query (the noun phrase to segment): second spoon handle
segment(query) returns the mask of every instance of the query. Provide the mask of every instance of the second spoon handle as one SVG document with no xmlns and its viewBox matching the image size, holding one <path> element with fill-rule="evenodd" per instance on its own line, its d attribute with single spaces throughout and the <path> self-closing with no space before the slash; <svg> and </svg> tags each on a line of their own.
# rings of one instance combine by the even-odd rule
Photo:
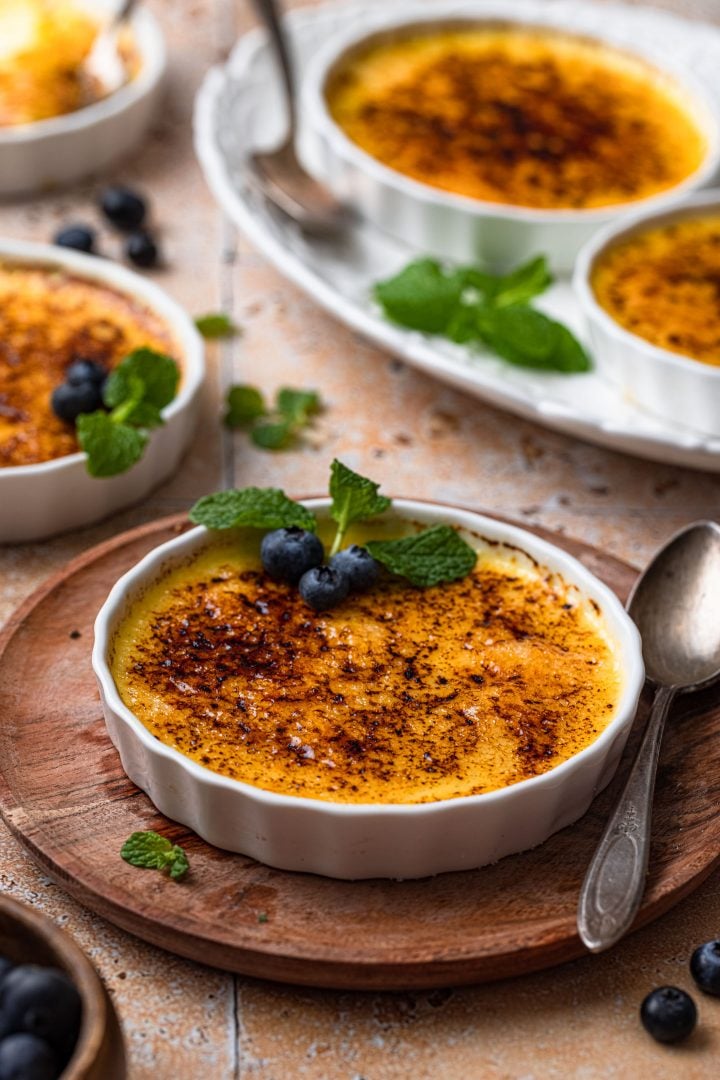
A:
<svg viewBox="0 0 720 1080">
<path fill-rule="evenodd" d="M 288 140 L 293 141 L 296 122 L 296 104 L 294 71 L 287 37 L 281 18 L 279 0 L 253 0 L 255 8 L 267 30 L 272 48 L 281 73 L 288 112 L 289 133 Z"/>
<path fill-rule="evenodd" d="M 593 952 L 599 952 L 609 947 L 622 937 L 632 924 L 643 896 L 649 853 L 652 805 L 657 765 L 665 721 L 676 692 L 674 688 L 660 687 L 656 691 L 650 715 L 635 759 L 625 786 L 592 859 L 581 889 L 578 910 L 578 930 L 585 945 Z"/>
</svg>

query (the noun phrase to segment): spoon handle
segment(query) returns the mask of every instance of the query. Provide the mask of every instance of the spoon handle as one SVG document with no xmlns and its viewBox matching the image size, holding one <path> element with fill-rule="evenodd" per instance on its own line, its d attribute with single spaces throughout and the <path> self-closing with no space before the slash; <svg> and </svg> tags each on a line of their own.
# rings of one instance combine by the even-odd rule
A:
<svg viewBox="0 0 720 1080">
<path fill-rule="evenodd" d="M 652 805 L 657 765 L 664 725 L 676 691 L 670 687 L 658 687 L 641 743 L 623 791 L 609 820 L 589 867 L 581 889 L 578 910 L 578 931 L 583 942 L 592 952 L 600 952 L 617 942 L 630 927 L 639 908 L 643 893 L 648 862 Z"/>
<path fill-rule="evenodd" d="M 282 23 L 279 5 L 277 0 L 253 0 L 257 12 L 267 30 L 272 48 L 281 73 L 286 100 L 288 114 L 289 130 L 287 141 L 292 142 L 294 138 L 296 115 L 295 84 L 293 66 L 286 34 Z"/>
</svg>

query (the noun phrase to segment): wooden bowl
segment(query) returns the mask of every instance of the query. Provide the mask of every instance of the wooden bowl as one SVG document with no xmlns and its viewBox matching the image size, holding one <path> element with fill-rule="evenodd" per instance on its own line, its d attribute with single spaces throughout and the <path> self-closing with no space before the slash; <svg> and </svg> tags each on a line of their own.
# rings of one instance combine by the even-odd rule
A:
<svg viewBox="0 0 720 1080">
<path fill-rule="evenodd" d="M 80 1033 L 74 1053 L 62 1075 L 62 1080 L 126 1080 L 126 1064 L 123 1040 L 115 1010 L 102 982 L 87 958 L 70 937 L 45 916 L 5 896 L 0 896 L 0 953 L 14 962 L 34 963 L 60 968 L 71 978 L 82 999 L 82 1016 Z"/>
</svg>

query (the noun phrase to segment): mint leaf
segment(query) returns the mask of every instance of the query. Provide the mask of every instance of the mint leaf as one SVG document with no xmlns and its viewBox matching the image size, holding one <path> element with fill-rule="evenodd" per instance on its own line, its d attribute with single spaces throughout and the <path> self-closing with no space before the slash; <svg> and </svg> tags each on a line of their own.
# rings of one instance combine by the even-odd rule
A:
<svg viewBox="0 0 720 1080">
<path fill-rule="evenodd" d="M 285 449 L 292 441 L 294 433 L 294 427 L 288 420 L 281 420 L 276 422 L 259 424 L 252 429 L 250 435 L 252 442 L 261 449 L 276 450 Z"/>
<path fill-rule="evenodd" d="M 483 307 L 478 313 L 478 326 L 482 338 L 491 349 L 513 364 L 539 369 L 567 372 L 582 372 L 590 369 L 590 361 L 583 348 L 567 328 L 538 311 L 526 305 L 514 305 L 502 308 Z"/>
<path fill-rule="evenodd" d="M 79 444 L 87 456 L 86 469 L 93 477 L 107 477 L 119 474 L 129 469 L 142 457 L 148 438 L 145 432 L 123 423 L 116 422 L 104 411 L 97 411 L 93 413 L 82 414 L 77 418 L 76 427 Z"/>
<path fill-rule="evenodd" d="M 306 425 L 310 417 L 320 411 L 321 403 L 318 393 L 312 390 L 297 390 L 285 387 L 278 391 L 276 399 L 276 411 L 290 424 L 294 427 L 300 427 Z"/>
<path fill-rule="evenodd" d="M 312 531 L 317 527 L 314 513 L 290 499 L 279 488 L 249 488 L 225 491 L 201 498 L 192 508 L 189 516 L 194 523 L 218 530 L 243 526 L 267 529 L 296 526 Z"/>
<path fill-rule="evenodd" d="M 506 275 L 493 275 L 474 267 L 465 268 L 458 271 L 466 285 L 475 288 L 482 293 L 486 301 L 496 306 L 507 306 L 524 303 L 545 291 L 552 284 L 553 278 L 548 268 L 546 256 L 538 256 Z"/>
<path fill-rule="evenodd" d="M 454 272 L 446 273 L 439 262 L 433 259 L 422 259 L 410 263 L 397 275 L 375 285 L 374 294 L 389 319 L 405 327 L 427 333 L 443 333 L 454 314 L 462 296 L 464 285 L 462 275 Z"/>
<path fill-rule="evenodd" d="M 382 513 L 391 506 L 391 499 L 378 494 L 379 485 L 351 470 L 336 458 L 332 463 L 329 490 L 332 501 L 330 513 L 338 527 L 330 553 L 332 557 L 339 550 L 347 530 L 352 523 L 368 519 Z"/>
<path fill-rule="evenodd" d="M 134 833 L 126 840 L 121 849 L 121 857 L 133 866 L 169 871 L 170 877 L 174 880 L 180 880 L 189 871 L 189 863 L 184 850 L 156 832 L 148 830 Z"/>
<path fill-rule="evenodd" d="M 111 372 L 104 386 L 103 397 L 106 405 L 112 409 L 125 405 L 129 401 L 137 402 L 143 401 L 161 410 L 173 400 L 177 392 L 180 375 L 178 364 L 173 358 L 148 348 L 139 348 L 132 352 Z"/>
<path fill-rule="evenodd" d="M 266 409 L 262 393 L 256 388 L 249 385 L 237 385 L 230 388 L 226 398 L 227 409 L 223 422 L 230 427 L 247 427 L 259 418 L 266 414 Z"/>
<path fill-rule="evenodd" d="M 239 329 L 228 315 L 223 313 L 210 313 L 195 318 L 195 325 L 202 336 L 207 339 L 216 339 L 233 336 L 239 333 Z"/>
<path fill-rule="evenodd" d="M 374 558 L 392 572 L 408 579 L 412 584 L 427 587 L 465 577 L 474 568 L 478 554 L 452 527 L 445 525 L 437 525 L 411 536 L 396 540 L 367 542 L 366 547 Z"/>
</svg>

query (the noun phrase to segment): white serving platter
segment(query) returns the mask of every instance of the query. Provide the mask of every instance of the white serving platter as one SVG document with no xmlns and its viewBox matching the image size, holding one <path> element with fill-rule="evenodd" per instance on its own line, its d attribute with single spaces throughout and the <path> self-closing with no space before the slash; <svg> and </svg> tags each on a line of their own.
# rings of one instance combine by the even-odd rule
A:
<svg viewBox="0 0 720 1080">
<path fill-rule="evenodd" d="M 276 145 L 284 134 L 285 120 L 279 83 L 264 33 L 254 30 L 241 38 L 225 65 L 210 69 L 198 95 L 195 113 L 195 148 L 209 185 L 222 208 L 275 267 L 336 318 L 377 345 L 428 374 L 490 404 L 551 428 L 613 449 L 662 462 L 720 472 L 720 440 L 652 416 L 595 372 L 575 376 L 543 374 L 509 365 L 491 355 L 390 325 L 370 297 L 372 283 L 394 273 L 412 258 L 425 254 L 384 234 L 362 221 L 338 241 L 305 238 L 293 224 L 272 209 L 252 186 L 245 163 L 249 149 Z M 514 0 L 513 14 L 535 22 L 588 33 L 612 30 L 613 36 L 631 47 L 637 39 L 691 68 L 720 110 L 720 27 L 687 20 L 649 8 L 572 0 Z M 334 4 L 299 10 L 288 16 L 299 76 L 315 51 L 334 34 L 363 19 L 384 0 L 367 0 L 361 3 Z M 568 281 L 560 280 L 538 302 L 538 306 L 568 324 L 583 340 L 587 337 L 582 315 Z M 482 15 L 486 0 L 470 0 L 465 4 L 453 3 L 452 10 Z M 437 9 L 437 0 L 426 0 L 427 9 Z M 417 12 L 418 0 L 412 0 L 407 9 Z"/>
</svg>

